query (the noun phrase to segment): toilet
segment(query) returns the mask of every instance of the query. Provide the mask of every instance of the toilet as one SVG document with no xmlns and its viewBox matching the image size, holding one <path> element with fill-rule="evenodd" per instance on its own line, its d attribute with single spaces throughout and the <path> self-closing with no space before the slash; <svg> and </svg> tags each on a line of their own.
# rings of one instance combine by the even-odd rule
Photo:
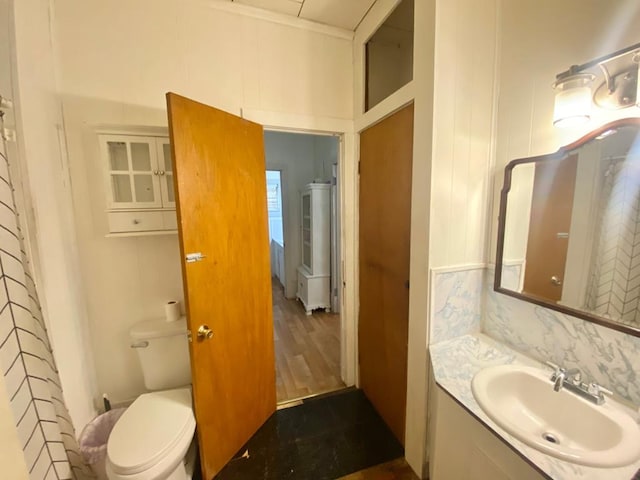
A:
<svg viewBox="0 0 640 480">
<path fill-rule="evenodd" d="M 139 396 L 117 421 L 107 443 L 106 473 L 109 480 L 191 480 L 196 451 L 194 439 L 195 419 L 192 407 L 191 382 L 186 321 L 183 316 L 179 321 L 167 322 L 164 318 L 138 322 L 130 331 L 131 347 L 135 349 L 142 367 L 145 387 L 152 392 Z"/>
</svg>

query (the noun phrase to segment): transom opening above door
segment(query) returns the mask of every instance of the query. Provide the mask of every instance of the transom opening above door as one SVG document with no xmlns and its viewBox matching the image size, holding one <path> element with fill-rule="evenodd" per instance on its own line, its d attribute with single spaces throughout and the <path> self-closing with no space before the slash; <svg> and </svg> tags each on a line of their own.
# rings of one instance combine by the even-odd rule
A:
<svg viewBox="0 0 640 480">
<path fill-rule="evenodd" d="M 365 112 L 369 110 L 405 85 L 412 81 L 413 75 L 414 0 L 402 0 L 388 17 L 365 44 Z"/>
</svg>

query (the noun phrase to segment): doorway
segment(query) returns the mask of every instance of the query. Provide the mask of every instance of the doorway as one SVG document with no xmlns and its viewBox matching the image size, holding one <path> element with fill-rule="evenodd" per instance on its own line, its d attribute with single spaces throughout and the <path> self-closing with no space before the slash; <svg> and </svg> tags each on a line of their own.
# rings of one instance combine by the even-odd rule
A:
<svg viewBox="0 0 640 480">
<path fill-rule="evenodd" d="M 272 286 L 277 402 L 281 404 L 343 388 L 345 384 L 341 377 L 341 319 L 338 300 L 339 264 L 339 207 L 337 194 L 339 150 L 339 138 L 335 136 L 272 131 L 266 131 L 264 135 Z"/>
</svg>

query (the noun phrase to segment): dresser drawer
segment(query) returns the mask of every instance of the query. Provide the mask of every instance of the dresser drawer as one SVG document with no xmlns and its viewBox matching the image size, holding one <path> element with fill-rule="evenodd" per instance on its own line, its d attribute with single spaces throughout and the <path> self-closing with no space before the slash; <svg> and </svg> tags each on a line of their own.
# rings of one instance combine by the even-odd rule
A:
<svg viewBox="0 0 640 480">
<path fill-rule="evenodd" d="M 163 224 L 165 230 L 178 230 L 177 221 L 177 213 L 174 209 L 170 211 L 163 211 Z"/>
<path fill-rule="evenodd" d="M 152 211 L 144 212 L 139 211 L 135 212 L 108 212 L 109 233 L 133 232 L 152 231 L 164 230 L 164 217 L 167 212 L 159 211 Z"/>
</svg>

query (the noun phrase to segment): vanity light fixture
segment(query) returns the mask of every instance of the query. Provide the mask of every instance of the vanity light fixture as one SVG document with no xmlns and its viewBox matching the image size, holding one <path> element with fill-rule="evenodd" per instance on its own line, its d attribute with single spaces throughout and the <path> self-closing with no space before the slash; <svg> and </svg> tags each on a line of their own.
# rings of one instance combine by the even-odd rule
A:
<svg viewBox="0 0 640 480">
<path fill-rule="evenodd" d="M 557 74 L 553 87 L 557 90 L 555 101 L 553 121 L 554 125 L 560 127 L 571 127 L 590 121 L 592 104 L 604 109 L 614 110 L 640 105 L 640 98 L 638 77 L 640 61 L 640 43 L 638 43 L 580 65 L 574 65 L 564 72 Z M 602 73 L 603 81 L 592 94 L 591 84 L 597 77 L 593 72 L 599 69 Z"/>
<path fill-rule="evenodd" d="M 557 91 L 555 99 L 553 124 L 560 127 L 571 127 L 586 123 L 590 120 L 590 116 L 592 103 L 590 83 L 595 79 L 595 75 L 588 73 L 576 73 L 559 79 L 554 83 L 554 87 Z"/>
</svg>

